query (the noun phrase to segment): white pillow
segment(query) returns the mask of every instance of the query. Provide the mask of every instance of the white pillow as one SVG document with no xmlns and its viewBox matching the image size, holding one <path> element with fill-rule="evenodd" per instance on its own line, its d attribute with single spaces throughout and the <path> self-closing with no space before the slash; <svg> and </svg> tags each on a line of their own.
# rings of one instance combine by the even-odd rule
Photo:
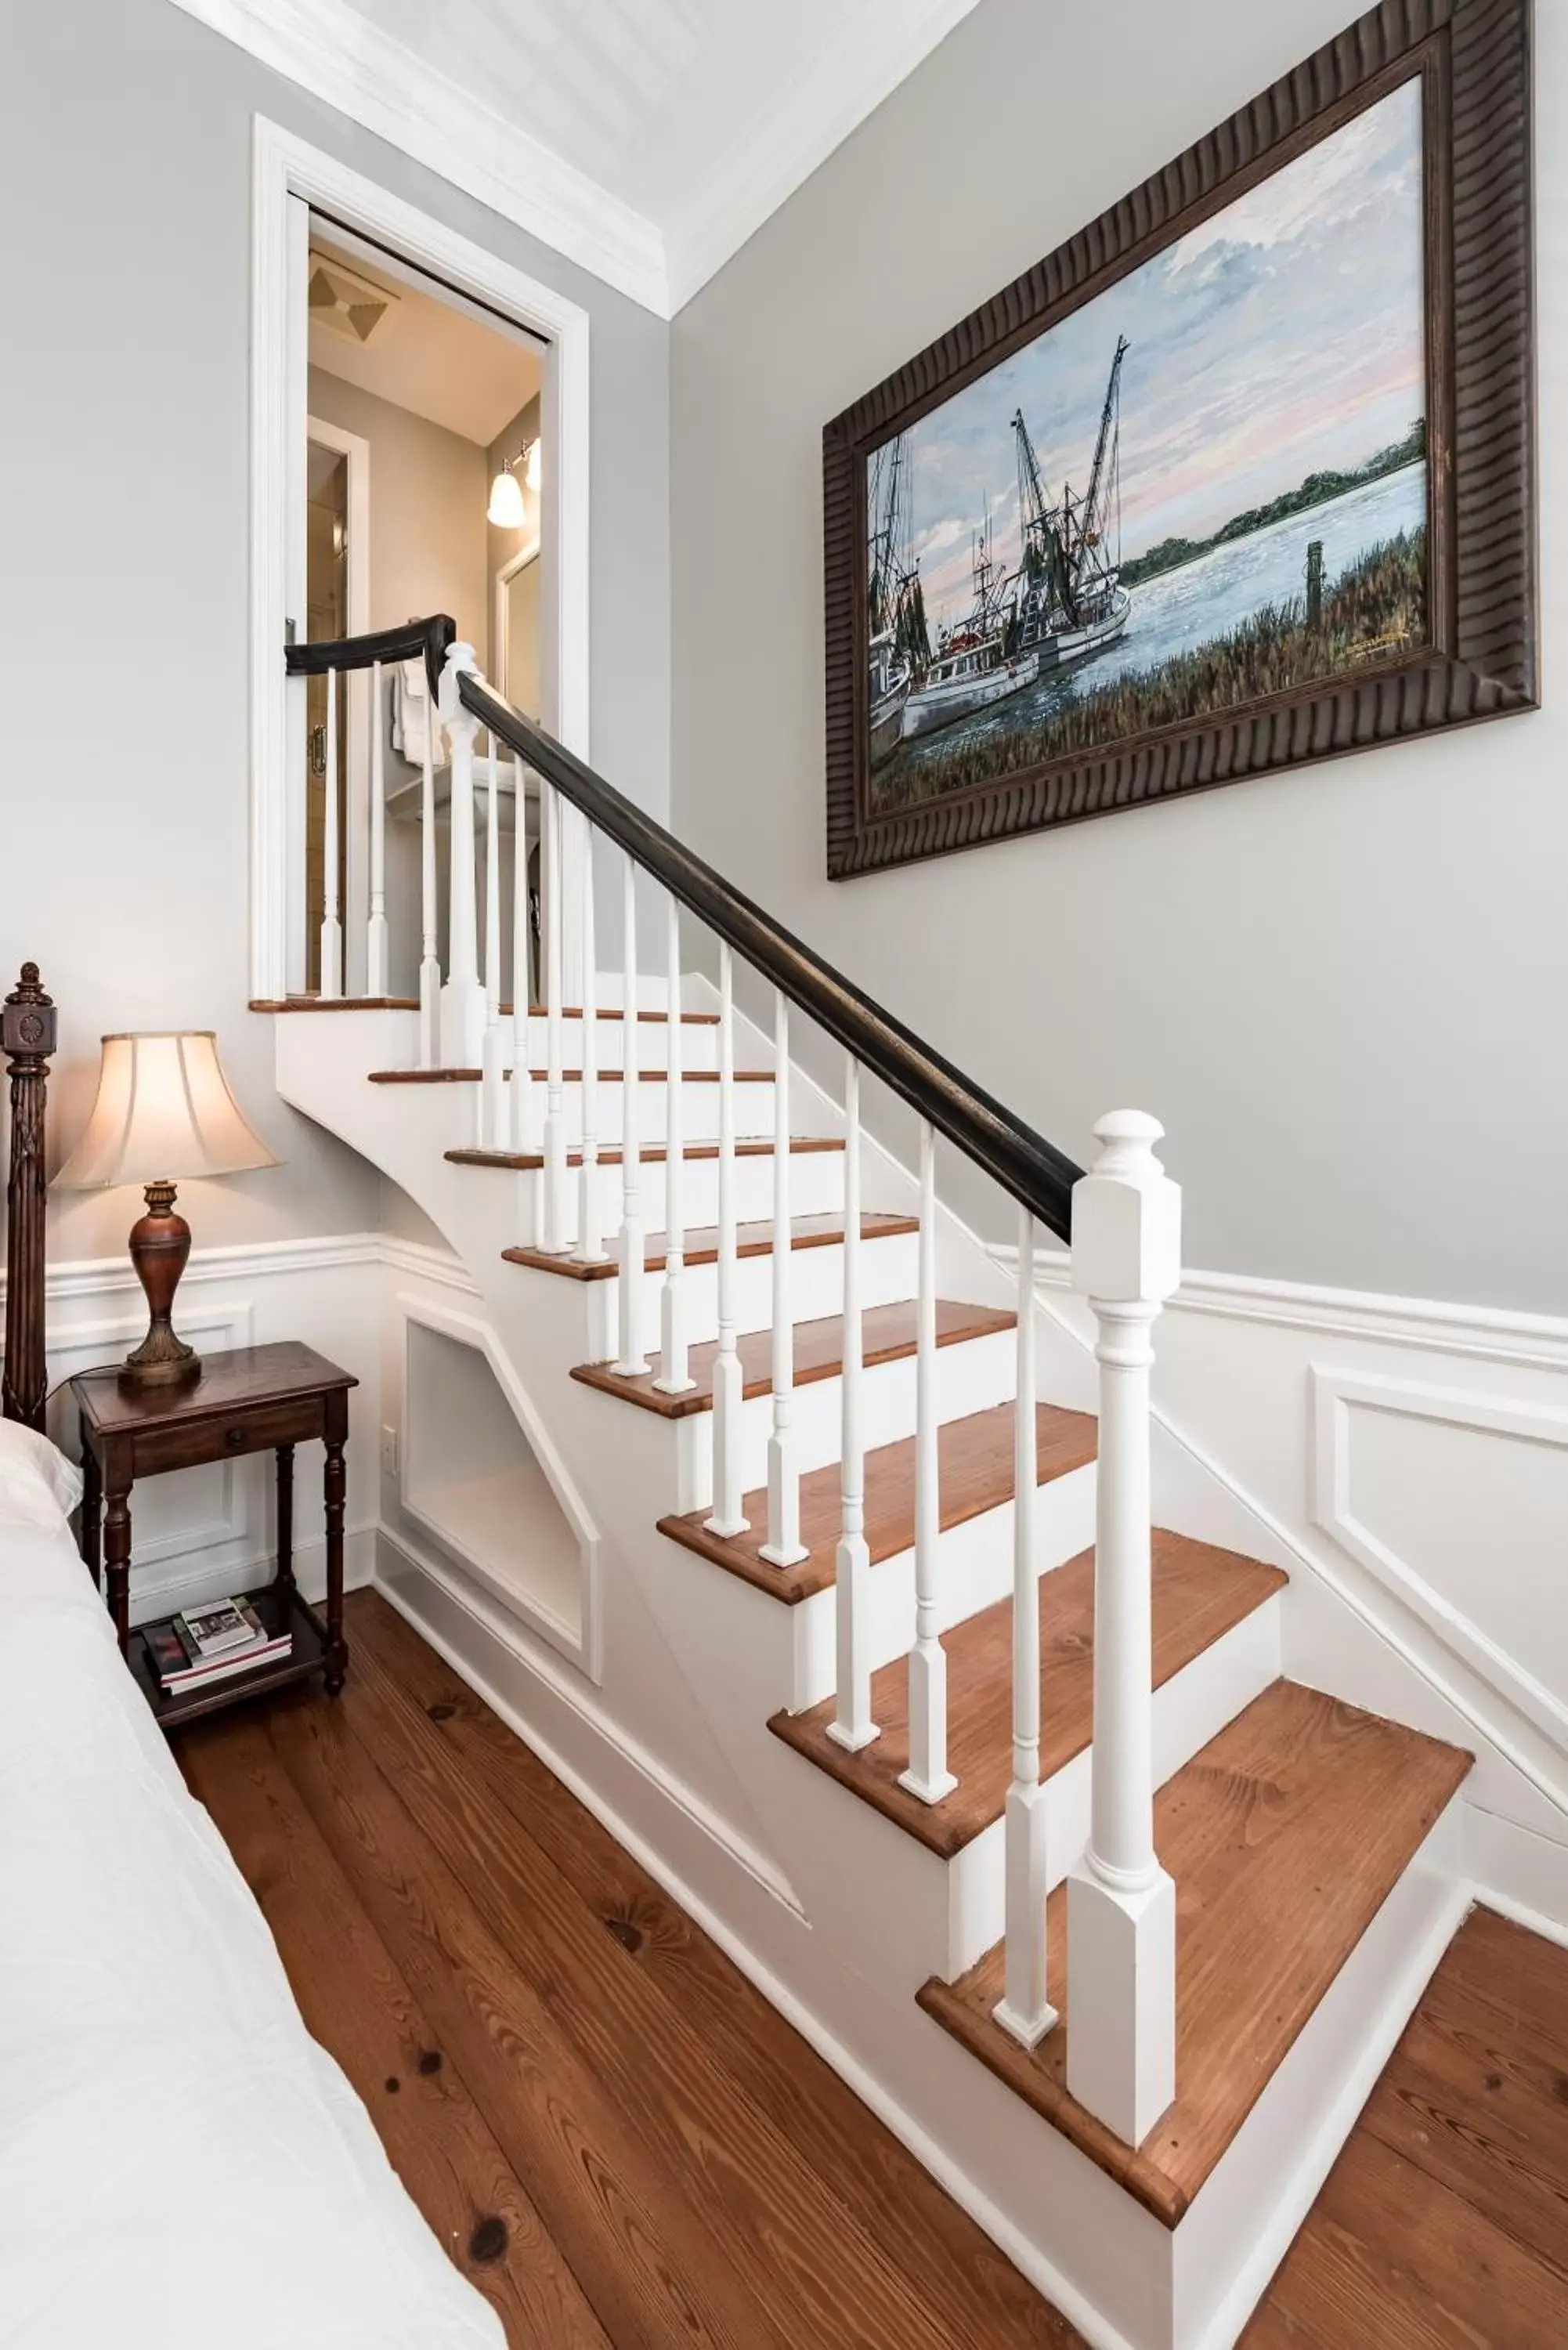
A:
<svg viewBox="0 0 1568 2350">
<path fill-rule="evenodd" d="M 82 1474 L 47 1438 L 15 1420 L 0 1420 L 0 1523 L 19 1523 L 50 1532 L 58 1528 L 82 1498 Z"/>
</svg>

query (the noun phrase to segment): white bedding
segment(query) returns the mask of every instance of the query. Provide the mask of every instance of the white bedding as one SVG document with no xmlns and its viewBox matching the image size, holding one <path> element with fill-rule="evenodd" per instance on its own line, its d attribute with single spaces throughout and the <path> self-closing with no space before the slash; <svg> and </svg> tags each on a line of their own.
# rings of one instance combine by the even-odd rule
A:
<svg viewBox="0 0 1568 2350">
<path fill-rule="evenodd" d="M 21 2350 L 504 2350 L 496 2316 L 450 2263 L 390 2169 L 363 2106 L 302 2024 L 265 1923 L 203 1809 L 192 1801 L 118 1653 L 109 1623 L 61 1518 L 52 1531 L 0 1515 L 0 2345 Z"/>
</svg>

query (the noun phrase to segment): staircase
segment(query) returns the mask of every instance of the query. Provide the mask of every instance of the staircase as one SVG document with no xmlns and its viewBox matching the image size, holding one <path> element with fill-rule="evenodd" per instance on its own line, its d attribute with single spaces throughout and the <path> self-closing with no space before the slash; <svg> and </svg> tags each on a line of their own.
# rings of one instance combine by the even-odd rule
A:
<svg viewBox="0 0 1568 2350">
<path fill-rule="evenodd" d="M 1152 1120 L 1109 1118 L 1086 1178 L 839 980 L 483 686 L 465 649 L 430 636 L 452 751 L 454 828 L 480 727 L 541 775 L 547 847 L 545 1006 L 508 1008 L 498 899 L 481 928 L 455 829 L 446 978 L 413 997 L 275 1004 L 279 1090 L 401 1184 L 446 1236 L 597 1539 L 583 1666 L 602 1719 L 689 1791 L 701 1860 L 660 1856 L 682 1895 L 1092 2342 L 1112 2350 L 1219 2350 L 1236 2340 L 1468 1903 L 1460 1835 L 1468 1754 L 1291 1678 L 1291 1579 L 1279 1563 L 1242 1554 L 1239 1514 L 1170 1463 L 1148 1417 L 1149 1330 L 1177 1276 L 1177 1194 L 1154 1157 Z M 528 1684 L 542 1627 L 500 1583 L 455 1608 L 410 1583 L 391 1594 L 472 1672 Z M 1020 1210 L 1016 1280 L 940 1201 L 937 1134 L 993 1173 Z M 1098 1331 L 1096 1349 L 1033 1303 L 1032 1253 L 1041 1222 L 1066 1237 Z M 857 1111 L 867 1067 L 919 1112 L 919 1166 L 909 1170 L 866 1131 Z M 842 1100 L 792 1057 L 790 1019 L 805 1011 L 846 1048 Z M 600 970 L 594 942 L 615 865 L 622 886 L 617 968 Z M 719 933 L 719 983 L 682 968 L 693 915 Z M 734 954 L 768 983 L 760 1022 L 736 1002 Z M 292 666 L 352 666 L 354 647 L 296 648 Z M 514 968 L 528 969 L 521 909 L 514 910 Z M 638 952 L 655 895 L 659 953 Z M 564 1001 L 573 939 L 583 1002 Z"/>
</svg>

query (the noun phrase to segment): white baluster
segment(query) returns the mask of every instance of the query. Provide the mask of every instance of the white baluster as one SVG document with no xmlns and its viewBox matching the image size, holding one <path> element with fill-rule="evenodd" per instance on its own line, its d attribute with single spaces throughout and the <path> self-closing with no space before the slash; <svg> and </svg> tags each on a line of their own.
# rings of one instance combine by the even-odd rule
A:
<svg viewBox="0 0 1568 2350">
<path fill-rule="evenodd" d="M 1034 1541 L 1037 1492 L 1037 1444 L 1034 1323 L 1033 1218 L 1020 1211 L 1014 1464 L 1014 1557 L 1012 1617 L 1012 1777 L 1005 1806 L 1005 1991 L 994 2012 L 997 2022 L 1025 2047 L 1033 2047 L 1056 2022 L 1057 2012 L 1047 2000 L 1045 1791 L 1040 1781 L 1041 1712 L 1039 1598 Z"/>
<path fill-rule="evenodd" d="M 421 958 L 420 972 L 420 1067 L 431 1069 L 440 1064 L 441 976 L 439 958 L 439 903 L 433 759 L 436 711 L 433 696 L 427 703 L 421 805 Z"/>
<path fill-rule="evenodd" d="M 1073 1286 L 1088 1296 L 1098 1325 L 1099 1406 L 1096 1517 L 1091 1831 L 1086 1854 L 1068 1881 L 1068 1927 L 1074 1990 L 1066 2074 L 1071 2093 L 1126 2143 L 1139 2144 L 1176 2096 L 1176 1892 L 1154 1849 L 1149 1410 L 1152 1324 L 1179 1279 L 1180 1193 L 1153 1153 L 1163 1128 L 1145 1114 L 1126 1110 L 1103 1118 L 1095 1129 L 1103 1152 L 1073 1193 Z"/>
<path fill-rule="evenodd" d="M 667 899 L 667 964 L 666 1266 L 660 1298 L 660 1369 L 652 1385 L 662 1393 L 688 1393 L 697 1385 L 690 1373 L 686 1305 L 684 1204 L 683 1043 L 679 903 L 671 893 Z"/>
<path fill-rule="evenodd" d="M 858 1064 L 847 1055 L 845 1110 L 844 1253 L 841 1470 L 841 1532 L 836 1553 L 836 1713 L 826 1733 L 842 1746 L 855 1752 L 876 1740 L 880 1731 L 872 1720 L 869 1607 L 869 1556 L 864 1533 L 865 1463 L 861 1416 L 863 1347 L 861 1294 L 861 1201 Z"/>
<path fill-rule="evenodd" d="M 472 647 L 458 641 L 449 648 L 441 688 L 441 716 L 447 733 L 451 762 L 448 972 L 441 1000 L 441 1062 L 445 1067 L 481 1067 L 486 1021 L 486 1000 L 478 972 L 476 927 L 473 749 L 479 723 L 462 705 L 458 696 L 458 677 L 475 669 Z"/>
<path fill-rule="evenodd" d="M 790 1200 L 790 1132 L 788 1003 L 782 992 L 775 990 L 775 1052 L 772 1296 L 773 1423 L 768 1450 L 768 1534 L 759 1556 L 781 1569 L 799 1563 L 809 1555 L 799 1534 L 799 1475 L 792 1425 L 794 1335 L 792 1292 L 793 1257 Z"/>
<path fill-rule="evenodd" d="M 940 1432 L 936 1399 L 936 1309 L 934 1135 L 929 1123 L 922 1121 L 920 1131 L 920 1179 L 917 1325 L 917 1420 L 915 1466 L 915 1526 L 916 1641 L 908 1659 L 910 1765 L 898 1783 L 929 1804 L 940 1801 L 959 1783 L 947 1766 L 947 1662 L 938 1630 L 938 1582 L 940 1532 Z"/>
<path fill-rule="evenodd" d="M 389 934 L 385 899 L 385 829 L 384 723 L 381 663 L 376 660 L 371 668 L 370 711 L 369 907 L 367 943 L 367 994 L 373 998 L 384 996 L 389 993 Z"/>
<path fill-rule="evenodd" d="M 564 1090 L 562 992 L 563 945 L 562 933 L 563 805 L 555 788 L 541 777 L 543 913 L 545 945 L 546 1102 L 544 1133 L 545 1184 L 542 1247 L 550 1253 L 568 1253 L 570 1247 L 566 1124 Z"/>
<path fill-rule="evenodd" d="M 337 673 L 330 668 L 327 673 L 325 747 L 323 869 L 323 912 L 319 938 L 319 995 L 331 1001 L 339 998 L 342 992 L 342 935 L 338 910 L 339 820 L 337 760 Z"/>
<path fill-rule="evenodd" d="M 504 1034 L 501 1021 L 502 961 L 498 743 L 493 732 L 489 734 L 486 790 L 484 970 L 486 1020 L 483 1041 L 479 1146 L 488 1149 L 504 1149 L 509 1128 L 505 1092 Z"/>
<path fill-rule="evenodd" d="M 647 1376 L 648 1366 L 642 1335 L 646 1243 L 641 1198 L 640 1149 L 640 1074 L 639 1039 L 639 978 L 637 967 L 636 866 L 628 853 L 623 857 L 623 957 L 622 1215 L 618 1246 L 619 1353 L 614 1367 L 620 1376 Z"/>
<path fill-rule="evenodd" d="M 603 1241 L 602 1203 L 598 1185 L 597 1107 L 598 1103 L 598 1052 L 594 837 L 591 827 L 585 822 L 581 930 L 582 964 L 582 1129 L 577 1256 L 587 1262 L 602 1262 L 607 1254 Z"/>
<path fill-rule="evenodd" d="M 742 1507 L 741 1417 L 743 1401 L 743 1378 L 736 1344 L 736 1237 L 734 1191 L 733 1027 L 732 961 L 730 946 L 720 944 L 721 1014 L 719 1038 L 720 1068 L 717 1281 L 718 1346 L 713 1368 L 713 1508 L 705 1526 L 720 1536 L 734 1536 L 750 1529 Z"/>
<path fill-rule="evenodd" d="M 535 1108 L 530 1061 L 530 902 L 526 824 L 525 775 L 521 761 L 514 754 L 512 762 L 514 792 L 513 1045 L 510 1109 L 511 1147 L 514 1153 L 524 1153 L 534 1147 Z"/>
</svg>

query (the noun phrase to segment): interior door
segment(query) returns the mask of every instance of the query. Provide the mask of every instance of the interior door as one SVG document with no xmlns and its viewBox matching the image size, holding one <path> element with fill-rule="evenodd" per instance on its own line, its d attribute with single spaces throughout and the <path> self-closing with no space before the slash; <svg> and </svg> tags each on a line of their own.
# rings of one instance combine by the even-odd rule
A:
<svg viewBox="0 0 1568 2350">
<path fill-rule="evenodd" d="M 307 415 L 309 211 L 303 200 L 290 194 L 287 203 L 287 288 L 285 577 L 286 632 L 294 642 L 307 641 L 310 632 L 307 601 L 308 559 Z M 286 748 L 287 986 L 290 993 L 304 993 L 310 985 L 316 953 L 306 943 L 313 926 L 306 886 L 309 720 L 305 680 L 290 683 Z"/>
</svg>

